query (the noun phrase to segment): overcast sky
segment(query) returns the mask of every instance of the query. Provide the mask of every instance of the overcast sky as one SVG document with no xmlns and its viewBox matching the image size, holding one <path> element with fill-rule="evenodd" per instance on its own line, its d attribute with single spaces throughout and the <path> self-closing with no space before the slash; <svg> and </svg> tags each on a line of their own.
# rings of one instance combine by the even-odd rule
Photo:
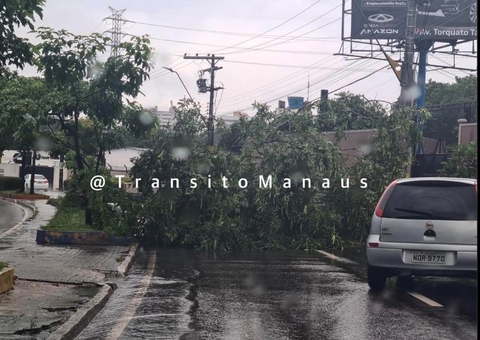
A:
<svg viewBox="0 0 480 340">
<path fill-rule="evenodd" d="M 177 71 L 194 99 L 202 104 L 205 113 L 208 109 L 209 94 L 199 94 L 195 81 L 199 78 L 198 71 L 210 67 L 206 61 L 183 60 L 183 54 L 202 54 L 213 53 L 226 58 L 217 64 L 224 68 L 216 72 L 216 86 L 223 86 L 224 90 L 218 91 L 216 101 L 217 116 L 239 110 L 250 113 L 253 101 L 266 102 L 276 109 L 279 100 L 287 100 L 287 96 L 301 96 L 311 100 L 319 97 L 321 88 L 332 91 L 346 86 L 341 90 L 364 95 L 369 99 L 385 100 L 391 102 L 397 100 L 400 90 L 399 82 L 391 69 L 385 69 L 350 86 L 346 85 L 372 72 L 388 65 L 387 61 L 359 60 L 333 55 L 341 50 L 342 0 L 261 0 L 225 1 L 213 0 L 200 1 L 188 0 L 165 1 L 151 0 L 46 0 L 43 21 L 36 21 L 36 27 L 46 26 L 58 29 L 65 29 L 78 34 L 101 33 L 111 29 L 111 20 L 102 20 L 111 15 L 109 6 L 117 10 L 124 9 L 123 18 L 129 20 L 122 27 L 123 32 L 135 35 L 149 34 L 156 54 L 155 69 L 142 89 L 145 95 L 136 99 L 146 107 L 158 106 L 159 110 L 168 110 L 171 101 L 175 103 L 184 96 L 188 96 L 177 75 L 164 70 L 162 66 L 170 67 Z M 466 76 L 472 72 L 456 70 L 440 70 L 430 67 L 426 78 L 442 82 L 453 82 L 455 76 Z M 429 63 L 440 65 L 453 64 L 452 56 L 435 54 L 429 57 Z M 476 69 L 476 58 L 456 57 L 456 65 Z M 26 69 L 25 75 L 34 75 L 33 69 Z M 20 34 L 34 40 L 32 36 L 20 30 Z M 349 32 L 349 26 L 347 21 L 344 29 Z M 349 53 L 349 43 L 344 51 Z M 348 0 L 347 9 L 352 6 Z M 131 38 L 124 35 L 123 40 Z"/>
</svg>

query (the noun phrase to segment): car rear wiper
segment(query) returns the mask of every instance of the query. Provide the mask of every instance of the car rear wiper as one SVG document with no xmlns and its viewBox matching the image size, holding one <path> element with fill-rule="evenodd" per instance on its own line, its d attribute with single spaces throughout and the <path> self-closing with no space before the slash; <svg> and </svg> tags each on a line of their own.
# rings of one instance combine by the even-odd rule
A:
<svg viewBox="0 0 480 340">
<path fill-rule="evenodd" d="M 433 215 L 430 213 L 426 213 L 428 212 L 414 210 L 408 209 L 399 208 L 395 208 L 395 210 L 410 213 L 417 214 L 431 217 Z"/>
</svg>

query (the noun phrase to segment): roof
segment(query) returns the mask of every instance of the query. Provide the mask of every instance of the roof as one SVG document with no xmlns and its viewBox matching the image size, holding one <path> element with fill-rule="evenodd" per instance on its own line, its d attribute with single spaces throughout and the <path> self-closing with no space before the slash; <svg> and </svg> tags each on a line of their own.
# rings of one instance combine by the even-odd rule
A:
<svg viewBox="0 0 480 340">
<path fill-rule="evenodd" d="M 408 178 L 398 179 L 397 182 L 399 183 L 403 183 L 421 181 L 446 181 L 462 183 L 470 184 L 474 185 L 477 181 L 477 179 L 464 178 L 448 177 L 416 177 L 414 178 Z"/>
</svg>

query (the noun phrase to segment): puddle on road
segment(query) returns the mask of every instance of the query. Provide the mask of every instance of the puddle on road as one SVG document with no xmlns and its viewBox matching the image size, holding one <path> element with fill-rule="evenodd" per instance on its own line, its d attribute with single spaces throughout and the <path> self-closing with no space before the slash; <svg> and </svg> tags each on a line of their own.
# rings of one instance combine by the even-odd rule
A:
<svg viewBox="0 0 480 340">
<path fill-rule="evenodd" d="M 126 308 L 137 298 L 148 269 L 148 253 L 140 250 L 130 276 L 117 281 L 119 287 L 101 312 L 77 339 L 81 340 L 190 339 L 234 340 L 241 339 L 273 339 L 280 340 L 321 339 L 360 339 L 391 338 L 396 334 L 400 334 L 399 339 L 428 339 L 421 335 L 431 335 L 438 338 L 455 334 L 442 328 L 445 322 L 436 315 L 423 320 L 420 311 L 412 309 L 412 305 L 391 286 L 380 294 L 370 293 L 367 284 L 357 276 L 358 266 L 352 269 L 345 263 L 331 265 L 315 253 L 285 252 L 230 254 L 200 254 L 182 250 L 158 249 L 156 253 L 156 267 L 147 289 L 133 317 L 122 321 Z M 115 337 L 107 337 L 113 328 L 126 321 L 126 327 Z M 466 334 L 470 334 L 474 328 L 467 325 Z M 389 324 L 388 328 L 378 326 Z"/>
</svg>

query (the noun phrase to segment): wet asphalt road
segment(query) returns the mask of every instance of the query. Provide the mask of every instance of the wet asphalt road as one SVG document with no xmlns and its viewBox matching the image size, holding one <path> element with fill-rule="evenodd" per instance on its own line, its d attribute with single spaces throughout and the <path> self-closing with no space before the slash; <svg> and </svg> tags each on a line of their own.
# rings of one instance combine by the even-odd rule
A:
<svg viewBox="0 0 480 340">
<path fill-rule="evenodd" d="M 220 255 L 195 253 L 191 251 L 162 249 L 148 250 L 139 249 L 135 263 L 128 277 L 117 282 L 119 286 L 104 309 L 77 338 L 82 340 L 151 339 L 327 339 L 364 340 L 369 339 L 430 340 L 477 339 L 476 281 L 426 278 L 417 281 L 415 291 L 443 305 L 442 307 L 434 307 L 395 287 L 393 281 L 382 294 L 371 293 L 366 282 L 363 257 L 333 260 L 313 251 L 225 254 Z"/>
<path fill-rule="evenodd" d="M 9 229 L 15 226 L 24 216 L 24 210 L 17 206 L 0 200 L 0 235 Z"/>
</svg>

